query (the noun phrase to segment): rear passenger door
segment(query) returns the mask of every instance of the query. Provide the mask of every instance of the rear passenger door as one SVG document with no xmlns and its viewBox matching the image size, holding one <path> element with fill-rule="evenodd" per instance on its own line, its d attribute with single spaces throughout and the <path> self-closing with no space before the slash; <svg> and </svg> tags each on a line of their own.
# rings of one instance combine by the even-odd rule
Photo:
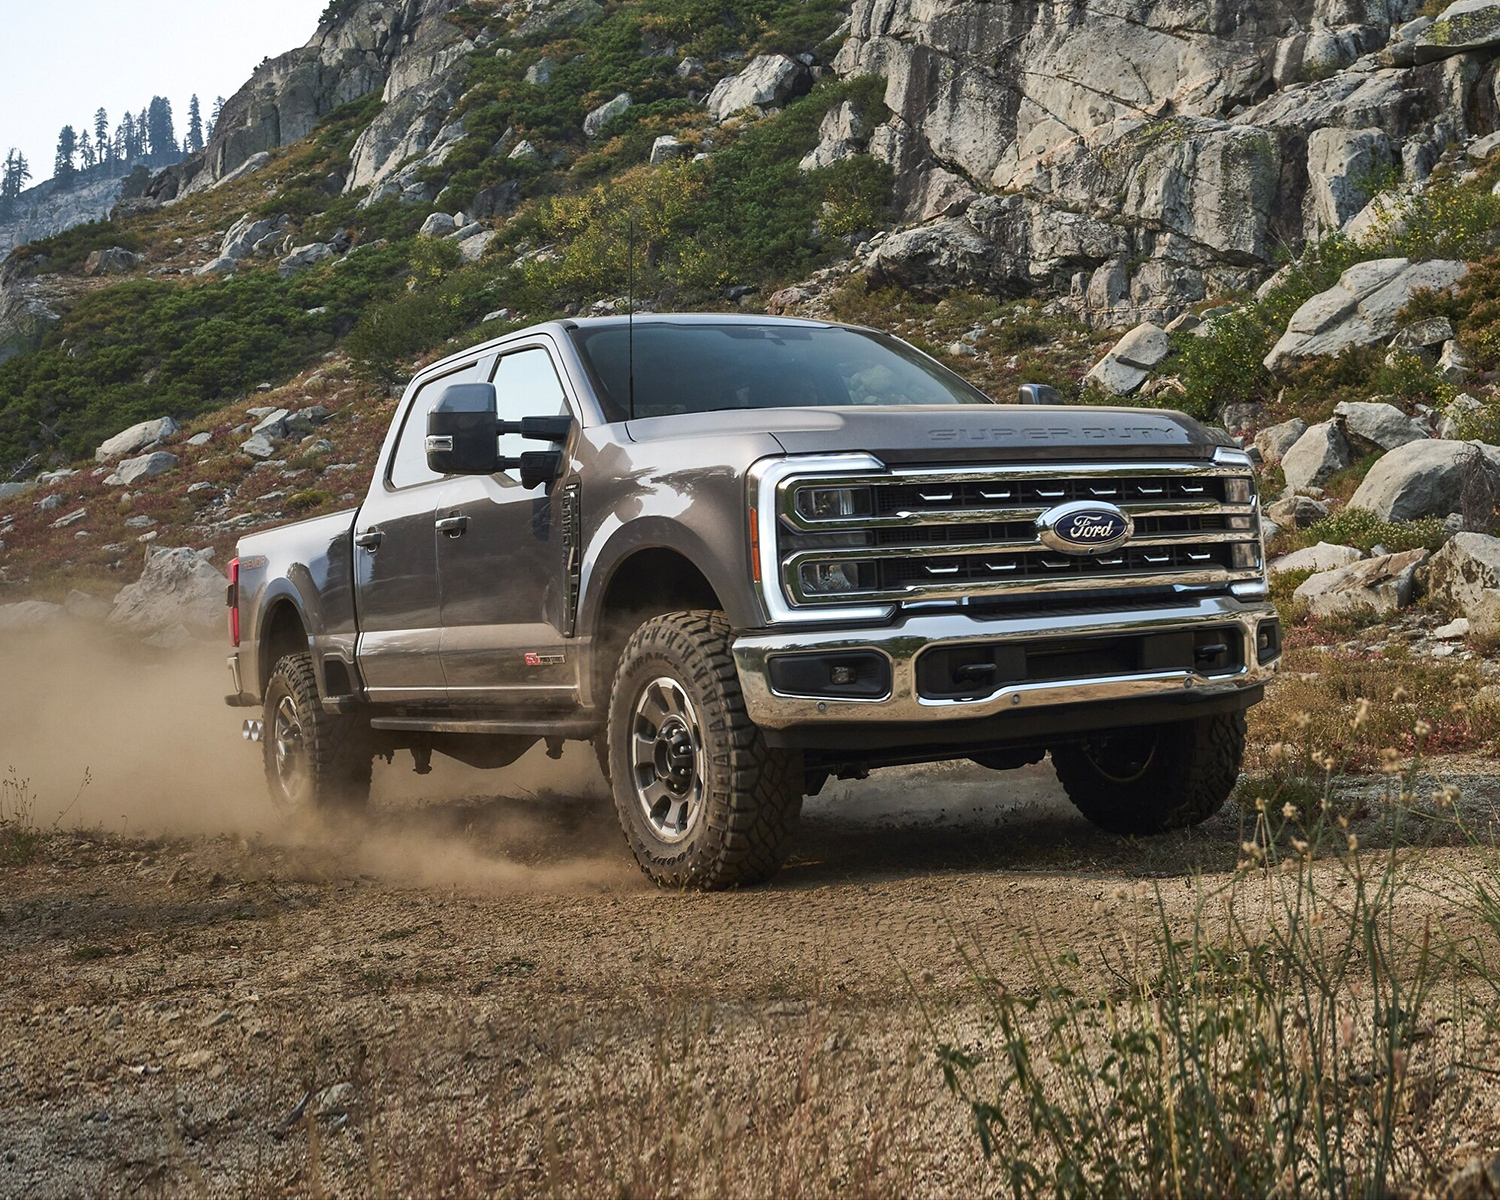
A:
<svg viewBox="0 0 1500 1200">
<path fill-rule="evenodd" d="M 489 708 L 519 703 L 568 706 L 576 702 L 577 675 L 564 629 L 568 608 L 567 549 L 561 536 L 560 507 L 568 477 L 527 489 L 513 470 L 489 476 L 453 476 L 442 493 L 437 514 L 450 525 L 436 546 L 442 586 L 442 656 L 452 702 Z M 505 349 L 492 371 L 501 421 L 516 421 L 529 416 L 575 415 L 549 343 L 540 340 Z M 509 457 L 552 447 L 509 434 L 499 440 L 500 454 Z"/>
<path fill-rule="evenodd" d="M 477 360 L 423 382 L 408 404 L 393 448 L 384 460 L 356 522 L 354 547 L 356 592 L 360 630 L 359 665 L 372 701 L 388 703 L 446 701 L 447 689 L 441 661 L 441 608 L 436 553 L 435 511 L 447 480 L 427 467 L 424 442 L 428 412 L 443 390 L 452 384 L 481 381 L 485 373 Z"/>
</svg>

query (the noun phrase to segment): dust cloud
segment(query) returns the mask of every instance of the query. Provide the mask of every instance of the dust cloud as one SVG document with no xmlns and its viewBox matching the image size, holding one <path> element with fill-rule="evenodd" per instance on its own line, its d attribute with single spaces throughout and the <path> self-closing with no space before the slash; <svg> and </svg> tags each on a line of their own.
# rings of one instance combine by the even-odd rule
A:
<svg viewBox="0 0 1500 1200">
<path fill-rule="evenodd" d="M 259 748 L 241 739 L 241 724 L 254 710 L 229 709 L 222 701 L 230 686 L 223 647 L 208 644 L 164 656 L 83 627 L 0 638 L 0 773 L 13 772 L 34 799 L 34 823 L 44 828 L 83 828 L 123 836 L 227 835 L 326 856 L 328 869 L 360 872 L 415 885 L 486 889 L 607 887 L 636 877 L 590 747 L 569 743 L 561 761 L 550 761 L 540 745 L 505 771 L 480 771 L 435 754 L 432 774 L 417 776 L 409 752 L 398 752 L 392 765 L 377 759 L 369 816 L 336 825 L 286 819 L 268 801 Z"/>
</svg>

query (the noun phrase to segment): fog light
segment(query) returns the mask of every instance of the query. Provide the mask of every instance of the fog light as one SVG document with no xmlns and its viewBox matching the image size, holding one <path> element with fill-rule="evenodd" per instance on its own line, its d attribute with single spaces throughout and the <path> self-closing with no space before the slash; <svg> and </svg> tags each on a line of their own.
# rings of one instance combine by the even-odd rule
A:
<svg viewBox="0 0 1500 1200">
<path fill-rule="evenodd" d="M 875 590 L 876 582 L 876 570 L 874 562 L 855 562 L 813 563 L 804 565 L 801 569 L 802 586 L 805 593 L 811 595 L 831 595 Z"/>
<path fill-rule="evenodd" d="M 1279 620 L 1269 619 L 1260 623 L 1257 630 L 1256 642 L 1258 663 L 1264 665 L 1279 657 L 1282 651 L 1282 635 Z"/>
<path fill-rule="evenodd" d="M 797 507 L 800 514 L 806 518 L 816 520 L 866 517 L 874 515 L 873 490 L 868 487 L 811 487 L 802 489 L 797 493 Z"/>
<path fill-rule="evenodd" d="M 1260 567 L 1259 547 L 1255 543 L 1249 542 L 1237 542 L 1232 544 L 1232 566 L 1234 570 L 1254 570 Z"/>
<path fill-rule="evenodd" d="M 1244 505 L 1251 503 L 1254 497 L 1254 489 L 1253 480 L 1247 477 L 1235 477 L 1224 480 L 1225 502 L 1229 504 Z"/>
</svg>

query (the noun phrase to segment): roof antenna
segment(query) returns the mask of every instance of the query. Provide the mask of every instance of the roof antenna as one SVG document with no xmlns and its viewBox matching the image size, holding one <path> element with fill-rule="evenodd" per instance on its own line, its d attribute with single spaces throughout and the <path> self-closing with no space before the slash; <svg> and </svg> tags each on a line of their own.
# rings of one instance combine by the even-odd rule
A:
<svg viewBox="0 0 1500 1200">
<path fill-rule="evenodd" d="M 634 421 L 635 413 L 634 359 L 633 344 L 633 321 L 635 305 L 634 294 L 635 232 L 635 223 L 633 213 L 630 218 L 628 241 L 627 287 L 627 332 L 628 354 L 628 397 L 629 419 Z"/>
</svg>

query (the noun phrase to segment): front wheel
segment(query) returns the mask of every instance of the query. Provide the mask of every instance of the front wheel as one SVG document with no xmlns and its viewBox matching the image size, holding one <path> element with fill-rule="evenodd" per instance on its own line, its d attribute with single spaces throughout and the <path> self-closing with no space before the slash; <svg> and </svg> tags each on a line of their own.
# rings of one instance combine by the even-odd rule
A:
<svg viewBox="0 0 1500 1200">
<path fill-rule="evenodd" d="M 1122 835 L 1156 835 L 1201 824 L 1220 810 L 1235 787 L 1244 755 L 1247 723 L 1243 711 L 1098 735 L 1079 745 L 1055 747 L 1051 753 L 1056 772 L 1071 801 L 1088 820 L 1107 831 Z"/>
<path fill-rule="evenodd" d="M 273 804 L 285 813 L 300 810 L 357 810 L 367 804 L 371 784 L 373 753 L 365 726 L 352 717 L 324 712 L 319 696 L 311 656 L 304 653 L 284 656 L 277 663 L 265 690 L 263 740 L 264 769 Z"/>
<path fill-rule="evenodd" d="M 800 755 L 770 748 L 746 712 L 730 647 L 730 630 L 722 613 L 701 611 L 667 614 L 644 623 L 624 646 L 610 701 L 608 724 L 608 775 L 620 820 L 631 849 L 644 871 L 660 885 L 710 890 L 759 883 L 774 874 L 784 861 L 800 815 L 803 775 Z"/>
</svg>

